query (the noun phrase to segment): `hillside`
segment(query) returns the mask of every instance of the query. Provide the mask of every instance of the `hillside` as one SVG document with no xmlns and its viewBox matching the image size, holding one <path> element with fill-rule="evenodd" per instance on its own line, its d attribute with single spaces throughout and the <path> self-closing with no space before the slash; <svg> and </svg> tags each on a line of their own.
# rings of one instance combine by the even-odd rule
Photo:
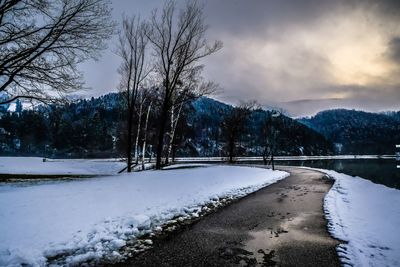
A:
<svg viewBox="0 0 400 267">
<path fill-rule="evenodd" d="M 263 125 L 268 121 L 274 125 L 278 134 L 277 139 L 277 155 L 328 155 L 333 153 L 333 148 L 332 143 L 326 140 L 322 135 L 298 122 L 297 121 L 283 115 L 271 120 L 271 111 L 257 109 L 252 112 L 246 126 L 245 134 L 241 141 L 242 151 L 241 155 L 254 156 L 261 156 L 265 137 L 262 132 Z M 197 140 L 203 155 L 210 156 L 219 156 L 222 149 L 216 149 L 221 146 L 224 140 L 220 140 L 218 134 L 220 130 L 219 128 L 224 118 L 232 108 L 232 106 L 207 98 L 202 98 L 192 103 L 195 112 L 189 116 L 191 125 L 195 132 Z"/>
<path fill-rule="evenodd" d="M 120 156 L 123 149 L 123 121 L 125 114 L 120 104 L 120 97 L 118 93 L 111 93 L 98 98 L 84 99 L 62 106 L 40 106 L 32 110 L 24 110 L 16 112 L 1 112 L 0 117 L 0 155 L 12 155 L 58 157 L 101 157 Z M 175 156 L 225 156 L 225 141 L 220 128 L 223 119 L 234 107 L 210 98 L 202 97 L 186 105 L 179 121 L 174 148 Z M 283 115 L 273 120 L 278 133 L 277 144 L 277 155 L 328 155 L 333 153 L 332 144 L 317 132 L 292 119 Z M 246 124 L 246 129 L 240 141 L 240 146 L 239 156 L 258 156 L 262 154 L 265 137 L 262 132 L 262 127 L 271 116 L 270 111 L 254 110 Z M 150 116 L 148 142 L 154 150 L 156 142 L 155 130 L 158 120 L 155 110 Z"/>
<path fill-rule="evenodd" d="M 353 110 L 338 109 L 321 112 L 313 117 L 300 119 L 298 121 L 324 135 L 329 140 L 335 143 L 336 147 L 338 153 L 347 154 L 394 154 L 396 144 L 400 143 L 400 119 L 399 112 L 381 113 L 372 113 Z"/>
</svg>

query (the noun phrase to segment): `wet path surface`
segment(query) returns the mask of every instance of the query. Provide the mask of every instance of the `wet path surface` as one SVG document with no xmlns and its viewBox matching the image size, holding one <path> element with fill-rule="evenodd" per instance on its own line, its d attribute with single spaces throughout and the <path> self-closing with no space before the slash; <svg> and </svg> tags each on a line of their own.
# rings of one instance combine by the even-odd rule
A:
<svg viewBox="0 0 400 267">
<path fill-rule="evenodd" d="M 154 244 L 153 248 L 125 262 L 120 266 L 340 266 L 335 249 L 338 241 L 330 237 L 326 229 L 326 223 L 323 212 L 323 197 L 330 188 L 332 183 L 321 173 L 315 171 L 296 168 L 282 168 L 282 170 L 288 171 L 292 174 L 284 180 L 260 190 L 216 212 L 205 217 L 196 223 Z"/>
</svg>

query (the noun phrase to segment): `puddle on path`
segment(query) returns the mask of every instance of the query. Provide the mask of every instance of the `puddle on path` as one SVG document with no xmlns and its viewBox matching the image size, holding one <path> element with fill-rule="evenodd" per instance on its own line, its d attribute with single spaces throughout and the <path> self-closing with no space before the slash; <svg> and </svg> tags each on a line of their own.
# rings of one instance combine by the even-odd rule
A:
<svg viewBox="0 0 400 267">
<path fill-rule="evenodd" d="M 252 253 L 258 264 L 252 266 L 274 266 L 279 260 L 279 253 L 276 253 L 280 247 L 291 245 L 295 245 L 296 243 L 309 242 L 316 244 L 328 244 L 333 242 L 330 237 L 315 231 L 308 225 L 312 222 L 318 214 L 302 213 L 301 214 L 290 217 L 290 215 L 281 223 L 278 226 L 254 231 L 249 231 L 248 233 L 251 237 L 244 245 L 243 249 Z"/>
</svg>

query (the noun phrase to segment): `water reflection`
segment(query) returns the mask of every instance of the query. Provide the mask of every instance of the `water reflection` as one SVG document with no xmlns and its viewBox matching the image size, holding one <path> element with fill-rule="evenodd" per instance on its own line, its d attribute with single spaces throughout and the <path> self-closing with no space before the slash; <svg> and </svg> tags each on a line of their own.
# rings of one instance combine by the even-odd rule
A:
<svg viewBox="0 0 400 267">
<path fill-rule="evenodd" d="M 316 168 L 329 169 L 333 170 L 354 176 L 359 176 L 377 183 L 385 185 L 393 188 L 400 189 L 400 162 L 393 159 L 348 159 L 346 160 L 305 160 L 277 161 L 277 164 L 281 165 L 304 166 Z"/>
</svg>

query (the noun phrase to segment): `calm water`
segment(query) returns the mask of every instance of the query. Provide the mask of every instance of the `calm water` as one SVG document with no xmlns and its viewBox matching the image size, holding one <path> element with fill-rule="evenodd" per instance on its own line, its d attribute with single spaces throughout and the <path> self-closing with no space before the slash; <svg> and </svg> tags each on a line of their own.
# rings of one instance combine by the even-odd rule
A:
<svg viewBox="0 0 400 267">
<path fill-rule="evenodd" d="M 393 188 L 400 189 L 400 168 L 397 168 L 397 165 L 400 165 L 400 162 L 393 159 L 350 159 L 348 160 L 323 160 L 293 161 L 276 161 L 277 165 L 303 166 L 333 170 L 354 176 L 359 176 L 377 183 L 385 185 Z"/>
</svg>

